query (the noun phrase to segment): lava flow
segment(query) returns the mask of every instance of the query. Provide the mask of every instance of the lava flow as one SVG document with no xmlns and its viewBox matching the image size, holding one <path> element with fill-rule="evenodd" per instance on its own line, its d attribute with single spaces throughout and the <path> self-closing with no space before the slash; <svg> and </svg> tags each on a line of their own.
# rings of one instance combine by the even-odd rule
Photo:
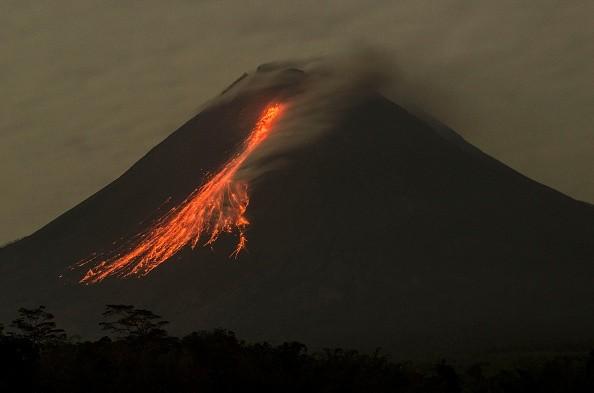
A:
<svg viewBox="0 0 594 393">
<path fill-rule="evenodd" d="M 193 249 L 202 241 L 204 245 L 212 245 L 223 232 L 229 233 L 236 232 L 238 236 L 238 242 L 231 256 L 235 256 L 246 247 L 247 239 L 244 231 L 249 222 L 245 215 L 249 200 L 246 182 L 236 179 L 235 175 L 241 166 L 250 155 L 271 133 L 273 123 L 283 111 L 283 105 L 279 103 L 272 103 L 265 108 L 243 145 L 242 150 L 226 163 L 223 168 L 199 188 L 194 191 L 179 205 L 173 208 L 163 217 L 156 221 L 152 227 L 136 237 L 136 242 L 132 248 L 99 261 L 95 266 L 89 269 L 80 281 L 82 283 L 97 283 L 110 276 L 128 277 L 133 275 L 144 276 L 189 244 Z M 98 256 L 78 263 L 78 267 L 97 261 Z"/>
</svg>

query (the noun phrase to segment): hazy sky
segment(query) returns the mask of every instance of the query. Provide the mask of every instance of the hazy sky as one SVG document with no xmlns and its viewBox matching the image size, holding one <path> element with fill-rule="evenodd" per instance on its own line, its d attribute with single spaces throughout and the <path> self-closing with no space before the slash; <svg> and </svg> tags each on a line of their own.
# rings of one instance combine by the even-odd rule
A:
<svg viewBox="0 0 594 393">
<path fill-rule="evenodd" d="M 271 60 L 330 54 L 356 46 L 373 46 L 385 53 L 396 65 L 406 93 L 411 99 L 488 153 L 533 178 L 577 198 L 594 202 L 594 1 L 574 1 L 437 1 L 433 0 L 387 1 L 246 1 L 111 1 L 101 0 L 51 1 L 1 0 L 0 5 L 0 194 L 0 244 L 30 233 L 106 185 L 193 114 L 202 103 L 218 93 L 243 72 Z"/>
</svg>

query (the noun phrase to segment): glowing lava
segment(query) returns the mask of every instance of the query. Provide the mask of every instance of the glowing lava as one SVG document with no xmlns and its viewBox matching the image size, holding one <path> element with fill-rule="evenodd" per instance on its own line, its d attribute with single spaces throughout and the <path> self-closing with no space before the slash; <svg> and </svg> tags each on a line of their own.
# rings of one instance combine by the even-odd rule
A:
<svg viewBox="0 0 594 393">
<path fill-rule="evenodd" d="M 249 200 L 246 183 L 235 178 L 237 171 L 254 150 L 270 135 L 273 123 L 283 111 L 283 104 L 273 103 L 266 107 L 244 143 L 240 152 L 227 162 L 219 172 L 199 188 L 194 191 L 179 205 L 173 208 L 149 229 L 136 237 L 136 244 L 130 249 L 101 260 L 93 267 L 89 269 L 80 281 L 82 283 L 97 283 L 110 276 L 128 277 L 133 275 L 144 276 L 171 257 L 186 245 L 196 247 L 202 239 L 204 245 L 212 245 L 223 232 L 229 233 L 236 232 L 238 236 L 238 243 L 231 256 L 235 256 L 246 247 L 247 239 L 244 231 L 249 222 L 245 215 Z M 97 261 L 97 256 L 77 264 L 81 266 Z"/>
</svg>

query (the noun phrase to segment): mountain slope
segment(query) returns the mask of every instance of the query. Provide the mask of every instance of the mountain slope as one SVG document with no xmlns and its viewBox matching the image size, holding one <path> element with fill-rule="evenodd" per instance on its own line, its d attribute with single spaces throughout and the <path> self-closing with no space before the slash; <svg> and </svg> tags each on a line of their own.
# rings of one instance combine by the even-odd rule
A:
<svg viewBox="0 0 594 393">
<path fill-rule="evenodd" d="M 482 349 L 499 345 L 549 347 L 570 343 L 591 343 L 594 336 L 594 208 L 534 182 L 477 150 L 455 134 L 420 120 L 379 94 L 354 102 L 320 139 L 292 150 L 284 155 L 284 165 L 257 178 L 250 186 L 248 249 L 237 261 L 227 258 L 235 240 L 231 235 L 221 239 L 211 248 L 185 249 L 144 279 L 114 279 L 90 286 L 75 285 L 71 279 L 82 272 L 68 272 L 65 268 L 96 251 L 109 248 L 113 241 L 141 230 L 165 209 L 181 201 L 234 153 L 265 103 L 287 94 L 287 85 L 248 92 L 203 111 L 171 135 L 113 183 L 29 237 L 0 250 L 0 320 L 7 320 L 18 306 L 45 303 L 70 330 L 94 335 L 99 312 L 105 303 L 128 303 L 149 308 L 173 321 L 172 329 L 178 332 L 222 326 L 250 339 L 278 340 L 295 339 L 316 346 L 342 346 L 371 349 L 379 345 L 393 352 L 416 354 L 443 351 Z"/>
</svg>

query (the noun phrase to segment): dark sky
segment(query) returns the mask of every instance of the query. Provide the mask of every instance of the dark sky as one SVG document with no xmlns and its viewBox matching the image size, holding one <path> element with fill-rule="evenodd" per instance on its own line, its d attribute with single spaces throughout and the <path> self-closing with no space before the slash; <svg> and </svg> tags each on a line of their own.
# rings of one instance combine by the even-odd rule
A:
<svg viewBox="0 0 594 393">
<path fill-rule="evenodd" d="M 0 244 L 28 234 L 112 181 L 147 151 L 195 113 L 200 106 L 244 72 L 266 61 L 331 54 L 367 45 L 383 53 L 396 67 L 399 93 L 460 132 L 467 139 L 485 151 L 531 177 L 579 199 L 594 202 L 594 26 L 590 21 L 594 11 L 593 1 L 382 1 L 111 1 L 99 0 L 46 2 L 17 0 L 0 2 L 0 185 Z"/>
</svg>

